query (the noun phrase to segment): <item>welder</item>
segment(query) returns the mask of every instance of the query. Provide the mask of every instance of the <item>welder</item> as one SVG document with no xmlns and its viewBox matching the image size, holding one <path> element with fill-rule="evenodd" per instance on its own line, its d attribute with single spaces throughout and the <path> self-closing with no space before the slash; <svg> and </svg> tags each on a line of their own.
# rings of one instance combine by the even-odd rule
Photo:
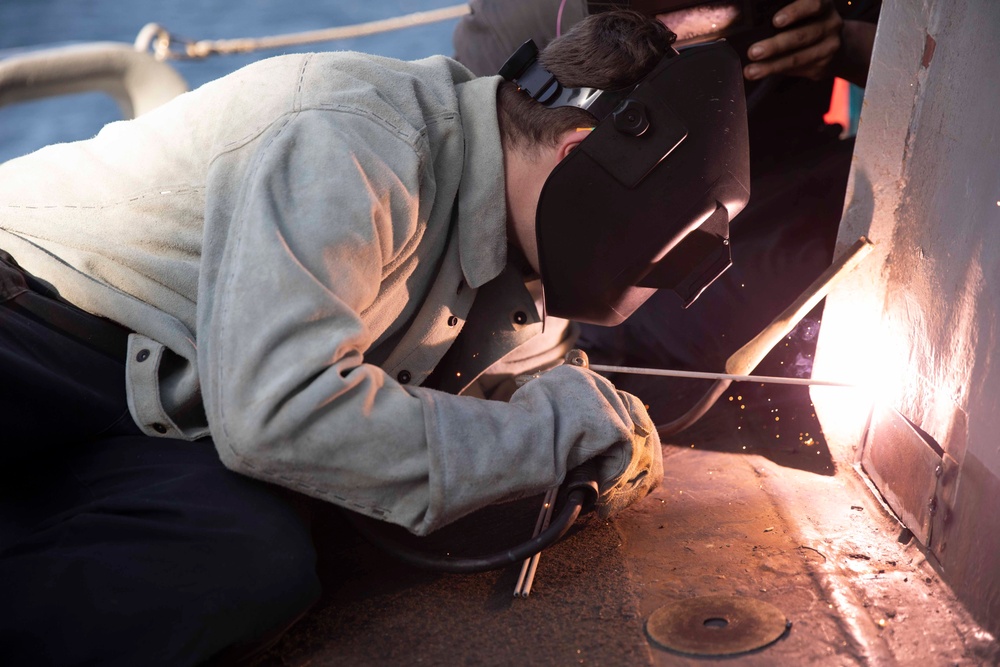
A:
<svg viewBox="0 0 1000 667">
<path fill-rule="evenodd" d="M 727 266 L 726 228 L 748 199 L 745 115 L 738 60 L 725 45 L 679 55 L 669 29 L 632 11 L 596 15 L 539 54 L 530 43 L 519 49 L 502 75 L 480 78 L 446 57 L 407 62 L 349 53 L 290 55 L 264 60 L 186 94 L 135 120 L 113 123 L 89 141 L 52 146 L 0 166 L 0 359 L 3 399 L 0 652 L 6 664 L 182 665 L 244 658 L 275 641 L 319 596 L 307 510 L 319 501 L 426 534 L 488 504 L 549 489 L 585 460 L 597 464 L 600 516 L 609 517 L 646 495 L 663 477 L 658 438 L 641 401 L 585 368 L 555 364 L 570 340 L 547 351 L 530 347 L 547 314 L 580 321 L 621 322 L 660 286 L 693 298 Z M 510 374 L 556 366 L 510 393 Z"/>
<path fill-rule="evenodd" d="M 690 304 L 666 289 L 654 294 L 627 322 L 615 327 L 582 326 L 580 345 L 605 363 L 703 371 L 723 371 L 726 359 L 770 322 L 810 284 L 831 261 L 844 200 L 854 141 L 840 136 L 846 128 L 825 121 L 836 76 L 863 88 L 865 84 L 881 2 L 877 0 L 542 0 L 472 0 L 472 13 L 460 20 L 454 33 L 455 57 L 477 73 L 493 72 L 526 34 L 541 46 L 589 15 L 625 5 L 661 21 L 678 34 L 678 50 L 724 37 L 740 56 L 746 82 L 751 168 L 751 199 L 731 230 L 733 265 L 696 303 Z M 635 376 L 618 378 L 619 384 L 643 395 L 657 424 L 674 418 L 705 390 L 699 383 Z M 810 374 L 808 348 L 818 326 L 809 317 L 800 330 L 793 331 L 791 344 L 768 360 L 775 372 Z"/>
</svg>

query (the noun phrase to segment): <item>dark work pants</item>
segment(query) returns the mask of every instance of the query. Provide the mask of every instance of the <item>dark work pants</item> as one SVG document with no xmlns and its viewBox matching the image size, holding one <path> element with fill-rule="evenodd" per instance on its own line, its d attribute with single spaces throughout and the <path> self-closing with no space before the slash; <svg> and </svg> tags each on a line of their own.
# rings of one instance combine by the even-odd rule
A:
<svg viewBox="0 0 1000 667">
<path fill-rule="evenodd" d="M 315 602 L 320 593 L 308 523 L 291 494 L 225 470 L 209 440 L 188 442 L 144 436 L 135 426 L 125 406 L 123 352 L 88 338 L 87 315 L 18 285 L 20 279 L 0 257 L 0 335 L 0 581 L 0 662 L 4 665 L 190 665 L 208 661 L 231 662 L 274 640 Z"/>
</svg>

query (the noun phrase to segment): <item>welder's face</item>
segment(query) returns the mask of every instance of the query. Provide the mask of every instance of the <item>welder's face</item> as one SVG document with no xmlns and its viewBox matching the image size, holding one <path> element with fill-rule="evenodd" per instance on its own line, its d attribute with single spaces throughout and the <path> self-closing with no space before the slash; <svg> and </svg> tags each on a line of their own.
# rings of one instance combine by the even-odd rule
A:
<svg viewBox="0 0 1000 667">
<path fill-rule="evenodd" d="M 508 175 L 513 168 L 524 174 L 508 182 L 507 204 L 508 208 L 508 236 L 517 244 L 533 271 L 540 275 L 540 270 L 537 245 L 537 212 L 541 190 L 555 168 L 571 154 L 593 128 L 579 128 L 565 131 L 553 145 L 546 145 L 527 152 L 522 152 L 516 159 L 518 163 L 512 164 L 509 159 L 505 164 Z"/>
</svg>

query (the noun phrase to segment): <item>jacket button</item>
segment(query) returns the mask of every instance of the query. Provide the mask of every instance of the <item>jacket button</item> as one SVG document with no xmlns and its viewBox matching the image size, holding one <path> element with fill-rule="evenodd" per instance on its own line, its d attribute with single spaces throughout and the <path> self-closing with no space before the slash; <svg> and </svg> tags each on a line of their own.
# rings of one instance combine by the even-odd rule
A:
<svg viewBox="0 0 1000 667">
<path fill-rule="evenodd" d="M 158 433 L 162 434 L 166 433 L 168 429 L 165 425 L 159 423 L 155 423 L 151 425 L 152 429 Z"/>
<path fill-rule="evenodd" d="M 143 362 L 150 357 L 150 353 L 148 349 L 142 349 L 137 353 L 136 358 L 136 362 Z"/>
<path fill-rule="evenodd" d="M 527 323 L 528 319 L 527 314 L 523 311 L 516 311 L 512 317 L 514 323 L 519 325 L 523 325 Z"/>
<path fill-rule="evenodd" d="M 449 327 L 453 327 L 457 325 L 459 321 L 459 317 L 453 315 L 448 318 L 447 323 Z"/>
<path fill-rule="evenodd" d="M 410 382 L 411 376 L 410 372 L 406 370 L 401 370 L 397 375 L 397 380 L 402 384 L 406 384 Z"/>
</svg>

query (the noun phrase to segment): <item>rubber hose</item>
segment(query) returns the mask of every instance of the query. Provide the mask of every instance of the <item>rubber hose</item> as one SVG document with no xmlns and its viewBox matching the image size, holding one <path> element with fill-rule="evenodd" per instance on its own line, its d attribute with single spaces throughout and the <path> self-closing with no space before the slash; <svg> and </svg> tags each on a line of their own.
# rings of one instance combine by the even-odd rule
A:
<svg viewBox="0 0 1000 667">
<path fill-rule="evenodd" d="M 730 385 L 732 381 L 728 379 L 721 379 L 715 381 L 698 402 L 681 416 L 667 423 L 655 426 L 661 439 L 679 433 L 696 422 L 711 408 Z"/>
<path fill-rule="evenodd" d="M 418 568 L 449 573 L 467 574 L 499 569 L 521 562 L 550 546 L 562 538 L 582 513 L 590 511 L 598 499 L 597 467 L 592 459 L 568 472 L 563 487 L 567 496 L 563 506 L 547 528 L 534 537 L 509 549 L 480 557 L 455 557 L 432 554 L 400 543 L 379 529 L 380 523 L 352 513 L 345 514 L 353 524 L 367 540 L 401 561 Z"/>
<path fill-rule="evenodd" d="M 568 494 L 563 508 L 546 529 L 533 538 L 504 551 L 480 557 L 455 557 L 432 554 L 397 542 L 368 522 L 358 519 L 357 515 L 350 515 L 355 526 L 365 538 L 394 557 L 412 566 L 424 569 L 449 573 L 467 574 L 499 569 L 521 562 L 557 542 L 569 529 L 580 515 L 588 499 L 588 493 L 583 489 L 575 489 Z"/>
</svg>

